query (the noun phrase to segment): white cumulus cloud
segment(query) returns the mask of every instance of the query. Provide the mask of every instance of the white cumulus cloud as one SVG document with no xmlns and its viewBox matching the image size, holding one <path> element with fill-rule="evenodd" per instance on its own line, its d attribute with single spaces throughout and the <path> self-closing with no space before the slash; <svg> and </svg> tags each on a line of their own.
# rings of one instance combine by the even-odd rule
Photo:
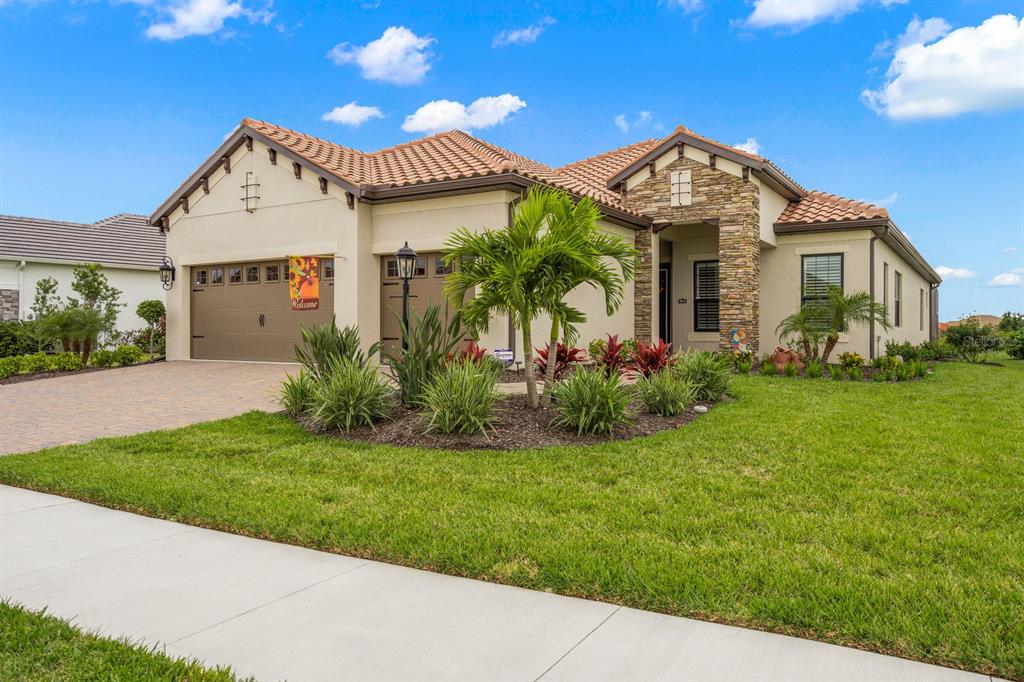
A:
<svg viewBox="0 0 1024 682">
<path fill-rule="evenodd" d="M 902 34 L 895 40 L 885 40 L 877 44 L 872 55 L 873 59 L 886 56 L 909 45 L 928 43 L 943 37 L 953 29 L 945 19 L 938 17 L 929 18 L 923 21 L 915 15 Z"/>
<path fill-rule="evenodd" d="M 964 27 L 944 33 L 939 29 L 948 30 L 948 24 L 933 23 L 930 29 L 925 28 L 930 20 L 922 22 L 915 18 L 904 35 L 911 35 L 915 42 L 906 42 L 897 48 L 882 85 L 875 89 L 864 89 L 861 97 L 875 111 L 892 119 L 913 119 L 955 116 L 966 112 L 996 110 L 1018 107 L 1024 104 L 1024 78 L 1021 70 L 1024 63 L 1024 20 L 1008 14 L 992 16 L 977 26 Z"/>
<path fill-rule="evenodd" d="M 554 24 L 555 20 L 551 16 L 546 16 L 537 22 L 524 28 L 503 30 L 492 40 L 492 47 L 498 47 L 510 45 L 523 45 L 535 42 L 549 25 Z"/>
<path fill-rule="evenodd" d="M 825 21 L 835 21 L 858 11 L 867 4 L 878 4 L 885 6 L 896 4 L 902 4 L 908 0 L 879 0 L 875 3 L 870 0 L 754 0 L 754 11 L 744 20 L 737 23 L 744 27 L 753 29 L 774 28 L 783 28 L 797 31 Z"/>
<path fill-rule="evenodd" d="M 733 147 L 742 151 L 749 153 L 749 154 L 760 155 L 762 147 L 756 138 L 750 136 L 747 140 L 741 143 L 733 145 Z"/>
<path fill-rule="evenodd" d="M 433 56 L 429 49 L 436 39 L 417 35 L 404 26 L 386 28 L 381 37 L 362 46 L 340 43 L 334 46 L 327 55 L 335 64 L 342 65 L 352 63 L 358 65 L 364 78 L 382 81 L 398 85 L 410 85 L 422 82 L 431 67 L 430 61 Z"/>
<path fill-rule="evenodd" d="M 477 98 L 467 106 L 460 102 L 448 100 L 435 100 L 427 103 L 405 118 L 401 128 L 407 132 L 434 132 L 456 128 L 467 130 L 487 128 L 505 122 L 510 115 L 527 106 L 526 102 L 517 96 L 506 93 L 498 96 Z"/>
<path fill-rule="evenodd" d="M 624 133 L 629 131 L 630 127 L 629 122 L 624 114 L 617 114 L 613 119 L 614 124 Z"/>
<path fill-rule="evenodd" d="M 355 100 L 345 105 L 333 109 L 322 116 L 322 120 L 341 124 L 353 127 L 357 127 L 369 120 L 375 118 L 383 118 L 384 114 L 377 106 L 367 106 L 359 105 Z"/>
<path fill-rule="evenodd" d="M 1013 271 L 998 274 L 989 281 L 988 285 L 992 287 L 1007 287 L 1024 285 L 1024 268 L 1018 268 Z"/>
<path fill-rule="evenodd" d="M 940 266 L 934 269 L 943 279 L 969 279 L 975 277 L 976 273 L 970 269 L 959 267 Z"/>
<path fill-rule="evenodd" d="M 240 0 L 233 2 L 229 0 L 176 0 L 169 2 L 137 0 L 135 4 L 141 5 L 154 13 L 159 19 L 147 27 L 144 33 L 145 37 L 165 41 L 175 41 L 191 36 L 207 36 L 225 31 L 225 22 L 231 19 L 244 18 L 251 23 L 268 24 L 274 16 L 269 4 L 259 9 L 253 9 L 244 5 Z"/>
<path fill-rule="evenodd" d="M 705 8 L 705 4 L 704 0 L 670 0 L 670 4 L 678 6 L 686 14 L 692 14 L 702 12 Z"/>
<path fill-rule="evenodd" d="M 1014 255 L 1019 252 L 1019 248 L 1015 246 L 1011 246 L 1002 250 L 1002 253 L 1008 255 Z"/>
</svg>

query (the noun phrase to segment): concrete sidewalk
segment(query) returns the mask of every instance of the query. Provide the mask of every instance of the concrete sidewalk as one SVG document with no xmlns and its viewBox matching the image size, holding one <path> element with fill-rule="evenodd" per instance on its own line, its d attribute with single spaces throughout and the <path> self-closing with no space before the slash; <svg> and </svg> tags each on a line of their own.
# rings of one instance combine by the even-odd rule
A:
<svg viewBox="0 0 1024 682">
<path fill-rule="evenodd" d="M 266 680 L 498 679 L 503 680 L 984 680 L 988 677 L 820 643 L 421 571 L 217 532 L 111 510 L 60 497 L 0 486 L 0 596 L 72 620 L 80 627 L 165 645 L 167 653 L 233 666 L 238 673 Z"/>
</svg>

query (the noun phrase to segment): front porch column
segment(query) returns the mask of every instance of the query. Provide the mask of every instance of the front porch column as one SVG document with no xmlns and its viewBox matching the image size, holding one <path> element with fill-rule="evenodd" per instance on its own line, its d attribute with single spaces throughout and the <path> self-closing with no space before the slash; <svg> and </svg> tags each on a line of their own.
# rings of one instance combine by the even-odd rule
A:
<svg viewBox="0 0 1024 682">
<path fill-rule="evenodd" d="M 743 330 L 750 350 L 757 355 L 759 351 L 759 292 L 760 240 L 758 224 L 726 224 L 722 223 L 719 233 L 719 344 L 722 350 L 730 350 L 733 329 Z"/>
<path fill-rule="evenodd" d="M 634 337 L 639 340 L 651 341 L 653 337 L 654 295 L 655 286 L 654 282 L 655 272 L 653 268 L 653 242 L 655 238 L 652 226 L 635 232 L 635 247 L 638 252 L 634 281 Z"/>
</svg>

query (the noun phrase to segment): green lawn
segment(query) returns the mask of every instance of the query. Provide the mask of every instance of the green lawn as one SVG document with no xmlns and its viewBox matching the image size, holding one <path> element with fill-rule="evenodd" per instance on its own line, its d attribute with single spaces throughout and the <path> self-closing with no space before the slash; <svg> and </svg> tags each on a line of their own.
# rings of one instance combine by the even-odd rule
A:
<svg viewBox="0 0 1024 682">
<path fill-rule="evenodd" d="M 745 377 L 736 381 L 737 398 L 675 432 L 596 447 L 509 452 L 447 452 L 368 446 L 308 434 L 283 417 L 258 413 L 193 427 L 0 458 L 0 480 L 176 520 L 429 569 L 724 622 L 750 625 L 1024 680 L 1024 362 L 1002 360 L 1004 366 L 944 364 L 925 382 L 888 384 Z"/>
<path fill-rule="evenodd" d="M 0 601 L 0 680 L 21 682 L 61 680 L 70 682 L 102 680 L 106 682 L 150 680 L 201 682 L 229 682 L 237 679 L 227 668 L 207 669 L 195 662 L 171 658 L 154 650 L 118 640 L 109 639 L 82 632 L 64 621 L 40 612 L 34 612 Z"/>
</svg>

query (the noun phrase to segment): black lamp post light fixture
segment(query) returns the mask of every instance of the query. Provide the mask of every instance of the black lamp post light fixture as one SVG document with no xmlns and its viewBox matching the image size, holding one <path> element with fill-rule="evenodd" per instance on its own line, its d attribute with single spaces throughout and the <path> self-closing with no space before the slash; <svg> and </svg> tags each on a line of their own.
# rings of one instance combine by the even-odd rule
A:
<svg viewBox="0 0 1024 682">
<path fill-rule="evenodd" d="M 407 331 L 409 324 L 409 310 L 408 306 L 409 296 L 409 281 L 413 276 L 417 258 L 416 251 L 409 247 L 407 240 L 403 246 L 395 252 L 399 276 L 402 281 L 402 319 L 403 323 L 402 344 L 403 351 L 408 349 Z"/>
<path fill-rule="evenodd" d="M 172 259 L 164 255 L 163 261 L 159 268 L 159 274 L 161 283 L 164 290 L 169 290 L 172 288 L 175 278 L 175 268 Z"/>
</svg>

